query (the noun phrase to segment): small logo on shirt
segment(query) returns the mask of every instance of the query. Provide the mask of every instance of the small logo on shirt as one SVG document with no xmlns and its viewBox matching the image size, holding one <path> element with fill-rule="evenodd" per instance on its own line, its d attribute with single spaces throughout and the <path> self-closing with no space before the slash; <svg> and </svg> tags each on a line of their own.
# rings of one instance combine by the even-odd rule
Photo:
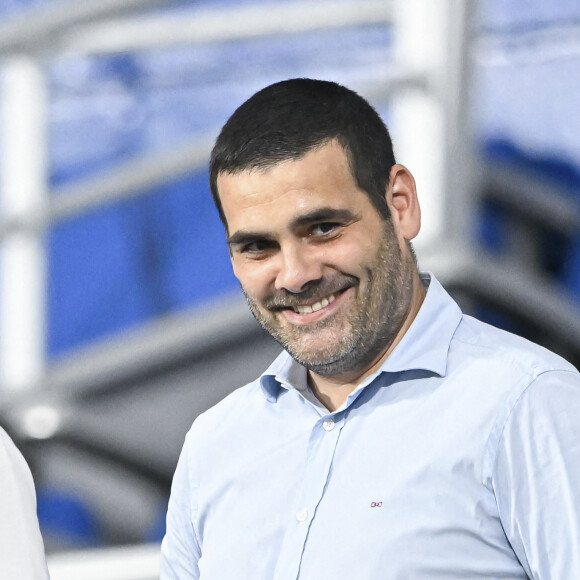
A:
<svg viewBox="0 0 580 580">
<path fill-rule="evenodd" d="M 382 507 L 382 501 L 374 502 L 375 501 L 371 502 L 370 507 L 374 508 L 377 507 Z"/>
</svg>

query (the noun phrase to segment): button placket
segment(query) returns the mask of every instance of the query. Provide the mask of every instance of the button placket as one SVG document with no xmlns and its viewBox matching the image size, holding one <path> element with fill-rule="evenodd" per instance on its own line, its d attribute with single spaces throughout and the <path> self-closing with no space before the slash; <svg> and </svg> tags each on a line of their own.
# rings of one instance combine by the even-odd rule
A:
<svg viewBox="0 0 580 580">
<path fill-rule="evenodd" d="M 314 520 L 317 507 L 322 498 L 331 467 L 343 420 L 335 422 L 334 418 L 328 416 L 324 419 L 320 418 L 312 430 L 304 473 L 297 499 L 294 515 L 294 525 L 288 527 L 279 556 L 273 580 L 296 580 L 298 575 L 302 556 L 307 539 L 308 531 Z"/>
</svg>

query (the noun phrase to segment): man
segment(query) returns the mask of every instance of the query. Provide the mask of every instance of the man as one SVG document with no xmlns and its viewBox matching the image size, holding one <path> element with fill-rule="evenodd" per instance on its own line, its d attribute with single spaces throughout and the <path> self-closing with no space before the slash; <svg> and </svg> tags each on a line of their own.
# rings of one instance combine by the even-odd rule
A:
<svg viewBox="0 0 580 580">
<path fill-rule="evenodd" d="M 48 573 L 44 553 L 44 548 L 36 513 L 36 499 L 33 480 L 29 469 L 23 457 L 5 431 L 0 428 L 0 580 L 48 580 Z"/>
<path fill-rule="evenodd" d="M 162 552 L 162 579 L 242 580 L 513 579 L 580 578 L 580 380 L 576 370 L 562 359 L 536 345 L 465 316 L 432 275 L 419 274 L 410 242 L 420 229 L 420 212 L 413 177 L 405 167 L 395 163 L 388 131 L 372 107 L 355 93 L 334 83 L 297 78 L 267 87 L 245 102 L 225 124 L 213 150 L 210 166 L 211 188 L 226 231 L 233 266 L 255 318 L 286 349 L 258 380 L 236 391 L 193 423 L 175 473 Z"/>
</svg>

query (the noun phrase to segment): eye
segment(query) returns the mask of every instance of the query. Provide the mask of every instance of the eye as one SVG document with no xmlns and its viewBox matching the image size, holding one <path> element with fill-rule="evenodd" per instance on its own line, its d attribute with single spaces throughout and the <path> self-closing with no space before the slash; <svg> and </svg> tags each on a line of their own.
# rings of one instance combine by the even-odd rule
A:
<svg viewBox="0 0 580 580">
<path fill-rule="evenodd" d="M 339 224 L 334 222 L 320 222 L 322 223 L 315 224 L 312 228 L 311 233 L 316 236 L 325 236 L 335 231 L 339 226 Z"/>
<path fill-rule="evenodd" d="M 266 252 L 270 250 L 273 246 L 272 242 L 265 240 L 254 240 L 256 241 L 249 242 L 241 246 L 239 250 L 240 253 L 253 254 L 258 254 Z"/>
</svg>

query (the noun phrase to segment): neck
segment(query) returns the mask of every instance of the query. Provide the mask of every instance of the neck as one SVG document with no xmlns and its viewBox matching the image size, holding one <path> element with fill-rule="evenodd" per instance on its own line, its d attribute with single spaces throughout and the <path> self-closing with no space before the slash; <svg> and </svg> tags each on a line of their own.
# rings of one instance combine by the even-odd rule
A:
<svg viewBox="0 0 580 580">
<path fill-rule="evenodd" d="M 337 376 L 323 376 L 312 371 L 308 372 L 309 384 L 315 396 L 329 411 L 334 412 L 344 404 L 349 394 L 354 391 L 361 382 L 369 376 L 376 372 L 395 348 L 410 327 L 418 312 L 425 297 L 426 291 L 417 272 L 414 277 L 413 288 L 413 293 L 408 312 L 399 330 L 394 338 L 371 364 L 366 366 L 362 369 L 355 369 Z"/>
</svg>

